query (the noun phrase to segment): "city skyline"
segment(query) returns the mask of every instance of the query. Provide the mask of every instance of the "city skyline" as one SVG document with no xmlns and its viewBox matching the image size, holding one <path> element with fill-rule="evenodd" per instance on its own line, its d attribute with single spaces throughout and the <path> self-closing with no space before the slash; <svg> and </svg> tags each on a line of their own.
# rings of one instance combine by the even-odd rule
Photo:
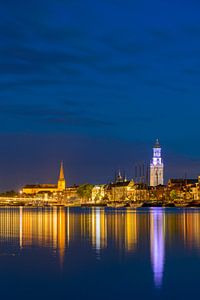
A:
<svg viewBox="0 0 200 300">
<path fill-rule="evenodd" d="M 59 172 L 54 170 L 53 176 L 41 178 L 40 180 L 22 182 L 20 182 L 16 189 L 10 185 L 10 190 L 14 190 L 19 193 L 24 187 L 28 189 L 35 189 L 41 188 L 41 186 L 43 190 L 45 185 L 47 189 L 58 190 L 60 183 L 63 187 L 59 189 L 65 190 L 65 186 L 67 187 L 82 184 L 89 183 L 94 185 L 103 184 L 107 184 L 115 181 L 117 176 L 122 176 L 122 180 L 134 180 L 135 183 L 144 183 L 150 186 L 156 186 L 162 184 L 166 185 L 171 178 L 183 179 L 187 178 L 191 178 L 186 171 L 180 176 L 175 176 L 167 177 L 166 174 L 166 167 L 164 169 L 165 161 L 163 165 L 163 155 L 161 155 L 161 147 L 159 139 L 156 139 L 152 147 L 153 153 L 153 159 L 147 159 L 143 161 L 137 162 L 133 165 L 132 163 L 132 171 L 127 173 L 127 169 L 122 167 L 113 169 L 110 174 L 104 174 L 103 181 L 99 182 L 93 180 L 89 181 L 86 180 L 87 176 L 80 181 L 78 180 L 72 183 L 70 176 L 70 174 L 65 177 L 64 164 L 63 160 L 59 161 L 60 167 Z M 48 184 L 46 178 L 54 178 Z M 39 168 L 37 173 L 41 174 L 41 169 Z M 197 174 L 195 178 L 199 177 L 199 172 Z M 159 169 L 161 173 L 157 174 Z M 57 184 L 54 183 L 58 181 L 56 180 L 59 179 Z M 36 178 L 40 178 L 39 176 Z"/>
<path fill-rule="evenodd" d="M 123 6 L 119 1 L 87 0 L 83 2 L 79 1 L 30 1 L 20 0 L 19 4 L 11 1 L 2 1 L 0 24 L 2 31 L 0 86 L 1 90 L 0 121 L 1 152 L 0 159 L 0 190 L 5 190 L 27 182 L 55 181 L 54 171 L 59 161 L 63 159 L 68 169 L 66 171 L 70 178 L 70 184 L 79 183 L 84 180 L 92 182 L 103 182 L 106 173 L 108 181 L 114 169 L 124 168 L 128 176 L 132 177 L 132 166 L 139 161 L 145 161 L 151 154 L 152 143 L 158 136 L 164 146 L 164 159 L 166 163 L 166 177 L 183 177 L 186 172 L 189 177 L 196 177 L 200 169 L 200 134 L 198 128 L 198 117 L 200 89 L 198 22 L 200 4 L 196 1 L 185 3 L 154 0 L 148 3 L 144 1 L 137 2 L 127 1 Z"/>
</svg>

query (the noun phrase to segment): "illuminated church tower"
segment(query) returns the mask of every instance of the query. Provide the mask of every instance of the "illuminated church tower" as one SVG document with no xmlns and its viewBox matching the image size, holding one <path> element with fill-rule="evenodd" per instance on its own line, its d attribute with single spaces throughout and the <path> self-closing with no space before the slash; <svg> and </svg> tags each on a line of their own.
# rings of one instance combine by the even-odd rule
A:
<svg viewBox="0 0 200 300">
<path fill-rule="evenodd" d="M 164 180 L 163 176 L 164 172 L 164 166 L 163 161 L 161 155 L 161 147 L 158 139 L 157 138 L 156 143 L 153 149 L 153 158 L 150 165 L 150 186 L 155 186 L 162 185 L 164 184 Z"/>
<path fill-rule="evenodd" d="M 64 175 L 64 169 L 63 162 L 61 162 L 60 172 L 59 176 L 58 185 L 58 190 L 60 191 L 64 191 L 66 187 L 66 183 Z"/>
</svg>

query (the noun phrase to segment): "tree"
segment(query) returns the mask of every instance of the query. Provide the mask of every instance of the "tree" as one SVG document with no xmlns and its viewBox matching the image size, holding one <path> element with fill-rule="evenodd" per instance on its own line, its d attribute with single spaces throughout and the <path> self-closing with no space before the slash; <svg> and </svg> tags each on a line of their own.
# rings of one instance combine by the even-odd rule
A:
<svg viewBox="0 0 200 300">
<path fill-rule="evenodd" d="M 80 197 L 86 202 L 91 198 L 92 194 L 93 185 L 89 184 L 82 184 L 84 185 L 80 185 L 77 190 L 77 193 L 79 197 Z"/>
<path fill-rule="evenodd" d="M 11 191 L 7 191 L 0 194 L 0 196 L 5 197 L 14 197 L 18 196 L 18 193 L 13 190 L 9 190 Z"/>
<path fill-rule="evenodd" d="M 174 190 L 173 189 L 170 193 L 170 199 L 173 200 L 177 199 L 178 195 L 177 197 L 177 192 Z"/>
</svg>

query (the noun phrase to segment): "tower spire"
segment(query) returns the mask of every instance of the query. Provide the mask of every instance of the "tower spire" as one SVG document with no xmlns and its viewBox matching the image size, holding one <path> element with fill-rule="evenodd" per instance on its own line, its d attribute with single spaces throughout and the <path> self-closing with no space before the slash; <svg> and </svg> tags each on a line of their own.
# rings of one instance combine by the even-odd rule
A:
<svg viewBox="0 0 200 300">
<path fill-rule="evenodd" d="M 159 139 L 156 139 L 156 142 L 154 148 L 160 148 L 161 147 L 159 141 Z"/>
<path fill-rule="evenodd" d="M 60 169 L 59 180 L 61 180 L 65 179 L 64 174 L 64 170 L 63 161 L 61 161 Z"/>
<path fill-rule="evenodd" d="M 122 182 L 123 181 L 123 177 L 122 177 L 120 169 L 119 168 L 118 174 L 116 180 L 116 182 Z"/>
<path fill-rule="evenodd" d="M 58 190 L 60 191 L 64 191 L 66 187 L 66 183 L 64 173 L 64 168 L 63 161 L 61 161 L 60 170 L 58 182 Z"/>
</svg>

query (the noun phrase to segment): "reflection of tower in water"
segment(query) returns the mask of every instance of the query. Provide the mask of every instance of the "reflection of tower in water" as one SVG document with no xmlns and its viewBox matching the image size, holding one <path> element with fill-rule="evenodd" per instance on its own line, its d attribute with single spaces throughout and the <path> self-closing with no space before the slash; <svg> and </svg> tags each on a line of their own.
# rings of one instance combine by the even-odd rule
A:
<svg viewBox="0 0 200 300">
<path fill-rule="evenodd" d="M 59 252 L 60 264 L 62 268 L 64 262 L 64 258 L 66 243 L 66 229 L 65 214 L 65 210 L 64 210 L 61 208 L 60 207 L 58 214 L 58 231 L 57 244 L 57 248 Z"/>
<path fill-rule="evenodd" d="M 125 216 L 125 249 L 129 252 L 134 251 L 137 243 L 137 215 L 135 212 L 127 210 Z"/>
<path fill-rule="evenodd" d="M 164 269 L 165 249 L 165 239 L 164 234 L 165 236 L 165 231 L 164 216 L 162 211 L 156 209 L 151 212 L 150 219 L 150 237 L 151 257 L 151 261 L 153 269 L 154 275 L 154 282 L 156 287 L 161 287 Z"/>
<path fill-rule="evenodd" d="M 96 253 L 99 254 L 101 249 L 105 248 L 107 245 L 107 229 L 106 218 L 104 209 L 97 208 L 93 208 L 92 211 L 92 225 L 91 223 L 92 229 L 92 242 L 93 246 L 96 250 Z"/>
</svg>

